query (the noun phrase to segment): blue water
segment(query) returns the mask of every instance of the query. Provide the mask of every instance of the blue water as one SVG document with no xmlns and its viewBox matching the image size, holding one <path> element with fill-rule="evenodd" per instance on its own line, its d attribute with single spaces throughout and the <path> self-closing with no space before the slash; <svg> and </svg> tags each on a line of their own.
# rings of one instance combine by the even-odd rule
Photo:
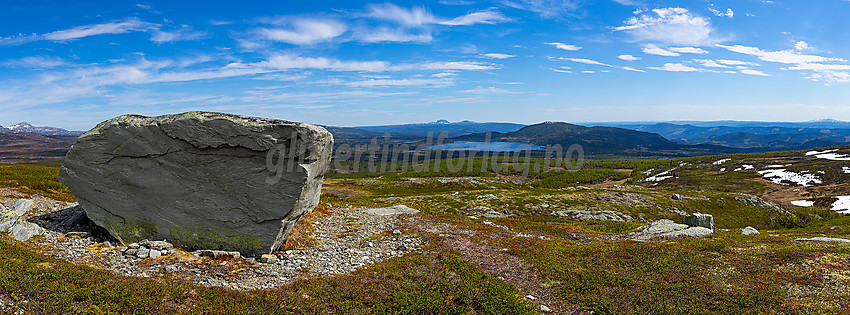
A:
<svg viewBox="0 0 850 315">
<path fill-rule="evenodd" d="M 477 151 L 510 152 L 533 150 L 542 150 L 546 147 L 532 145 L 527 143 L 517 142 L 480 142 L 458 141 L 453 143 L 431 146 L 427 148 L 431 150 L 468 151 L 468 150 Z"/>
</svg>

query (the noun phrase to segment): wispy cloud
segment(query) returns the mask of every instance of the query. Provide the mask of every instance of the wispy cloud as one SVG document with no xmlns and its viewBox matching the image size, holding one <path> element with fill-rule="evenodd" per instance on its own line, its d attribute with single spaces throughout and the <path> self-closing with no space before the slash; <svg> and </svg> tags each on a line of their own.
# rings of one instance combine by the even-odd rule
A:
<svg viewBox="0 0 850 315">
<path fill-rule="evenodd" d="M 680 63 L 666 63 L 661 67 L 647 67 L 650 69 L 666 71 L 675 72 L 698 72 L 705 71 L 705 69 L 701 69 L 688 66 L 684 65 Z"/>
<path fill-rule="evenodd" d="M 712 7 L 711 7 L 707 9 L 716 15 L 716 16 L 723 17 L 733 18 L 734 14 L 733 10 L 731 8 L 727 8 L 725 11 L 721 11 Z"/>
<path fill-rule="evenodd" d="M 0 64 L 0 65 L 8 67 L 20 68 L 35 69 L 35 70 L 50 69 L 70 64 L 68 62 L 62 59 L 57 57 L 35 56 L 22 57 L 24 58 L 14 59 L 8 60 Z"/>
<path fill-rule="evenodd" d="M 513 20 L 494 10 L 484 10 L 463 15 L 450 20 L 439 22 L 439 24 L 451 26 L 467 26 L 477 24 L 493 24 L 511 21 Z"/>
<path fill-rule="evenodd" d="M 463 93 L 478 94 L 516 94 L 517 92 L 512 91 L 496 87 L 491 86 L 489 87 L 479 87 L 471 89 L 465 90 L 459 91 Z"/>
<path fill-rule="evenodd" d="M 622 31 L 631 35 L 635 41 L 661 42 L 676 45 L 706 46 L 720 41 L 715 34 L 708 19 L 691 13 L 687 9 L 675 7 L 655 9 L 649 11 L 636 11 L 637 16 L 629 18 L 621 26 L 612 28 L 616 31 Z"/>
<path fill-rule="evenodd" d="M 550 42 L 545 44 L 550 45 L 551 45 L 559 49 L 571 51 L 576 51 L 581 49 L 583 48 L 575 45 L 562 43 L 560 42 Z"/>
<path fill-rule="evenodd" d="M 802 54 L 793 50 L 771 51 L 765 51 L 755 47 L 739 45 L 728 46 L 719 44 L 716 46 L 735 52 L 755 56 L 762 60 L 772 62 L 791 64 L 812 63 L 840 61 L 846 61 L 839 58 L 832 58 L 814 55 Z"/>
<path fill-rule="evenodd" d="M 517 56 L 513 55 L 500 53 L 484 53 L 486 54 L 482 54 L 481 56 L 492 59 L 507 59 L 512 58 Z"/>
<path fill-rule="evenodd" d="M 266 39 L 274 41 L 283 42 L 298 45 L 308 45 L 331 40 L 343 34 L 348 30 L 344 23 L 330 19 L 295 18 L 297 19 L 287 20 L 282 22 L 288 27 L 272 28 L 260 28 L 255 31 Z"/>
<path fill-rule="evenodd" d="M 622 60 L 629 61 L 633 61 L 640 60 L 641 58 L 633 56 L 634 55 L 625 54 L 623 55 L 619 55 L 618 58 Z"/>
<path fill-rule="evenodd" d="M 611 65 L 590 59 L 578 58 L 561 58 L 564 60 L 568 60 L 573 62 L 586 64 L 595 65 L 605 66 L 610 67 L 614 67 Z"/>
<path fill-rule="evenodd" d="M 151 40 L 158 43 L 192 40 L 202 39 L 207 37 L 208 33 L 201 31 L 194 31 L 191 27 L 183 25 L 180 29 L 172 31 L 168 31 L 158 30 L 154 31 Z"/>
<path fill-rule="evenodd" d="M 706 59 L 694 59 L 694 61 L 699 63 L 703 65 L 704 67 L 723 68 L 729 68 L 728 66 L 717 62 L 718 61 Z"/>
<path fill-rule="evenodd" d="M 137 18 L 128 18 L 115 22 L 111 22 L 99 24 L 86 25 L 39 35 L 39 34 L 13 36 L 0 38 L 0 46 L 5 45 L 14 45 L 43 40 L 62 42 L 66 42 L 75 40 L 86 37 L 108 34 L 119 34 L 140 31 L 149 31 L 158 29 L 161 25 L 152 23 L 144 22 Z"/>
<path fill-rule="evenodd" d="M 643 47 L 642 50 L 645 54 L 657 55 L 662 56 L 680 56 L 680 54 L 678 53 L 669 51 L 652 44 L 648 44 Z"/>
<path fill-rule="evenodd" d="M 667 49 L 674 52 L 681 53 L 702 54 L 706 54 L 709 52 L 705 50 L 700 48 L 694 47 L 668 47 Z"/>
<path fill-rule="evenodd" d="M 425 85 L 440 86 L 454 85 L 454 81 L 446 78 L 436 79 L 432 79 L 412 78 L 410 79 L 373 79 L 349 82 L 345 83 L 345 85 L 357 87 L 368 87 L 411 86 L 421 86 Z"/>
<path fill-rule="evenodd" d="M 565 16 L 574 11 L 580 6 L 582 2 L 578 0 L 502 0 L 501 3 L 507 6 L 537 13 L 544 18 L 559 18 Z"/>
<path fill-rule="evenodd" d="M 740 71 L 740 72 L 744 74 L 760 76 L 771 76 L 759 70 L 748 69 L 744 69 Z"/>
</svg>

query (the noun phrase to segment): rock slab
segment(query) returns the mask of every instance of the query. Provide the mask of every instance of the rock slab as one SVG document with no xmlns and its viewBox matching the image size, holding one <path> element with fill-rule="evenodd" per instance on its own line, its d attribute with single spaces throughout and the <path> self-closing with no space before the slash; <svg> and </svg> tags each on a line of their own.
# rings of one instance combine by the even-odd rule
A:
<svg viewBox="0 0 850 315">
<path fill-rule="evenodd" d="M 77 198 L 87 217 L 126 243 L 147 239 L 163 239 L 186 248 L 237 251 L 249 256 L 272 252 L 280 247 L 299 218 L 317 205 L 323 177 L 330 159 L 333 141 L 332 135 L 323 128 L 313 125 L 279 120 L 206 112 L 191 112 L 180 114 L 149 117 L 135 115 L 124 115 L 101 123 L 81 136 L 67 154 L 59 178 Z"/>
<path fill-rule="evenodd" d="M 6 208 L 0 205 L 0 232 L 8 233 L 11 237 L 19 241 L 26 241 L 34 236 L 43 234 L 45 230 L 37 224 L 31 223 L 24 220 L 19 216 L 15 209 Z"/>
</svg>

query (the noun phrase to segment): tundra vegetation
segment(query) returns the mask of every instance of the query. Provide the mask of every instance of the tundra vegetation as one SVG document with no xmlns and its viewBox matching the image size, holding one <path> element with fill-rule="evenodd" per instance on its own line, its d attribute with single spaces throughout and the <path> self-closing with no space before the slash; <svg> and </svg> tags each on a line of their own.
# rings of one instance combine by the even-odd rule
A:
<svg viewBox="0 0 850 315">
<path fill-rule="evenodd" d="M 273 290 L 235 291 L 193 285 L 177 278 L 135 278 L 45 257 L 38 247 L 0 236 L 0 298 L 26 302 L 30 313 L 324 313 L 521 314 L 540 312 L 537 303 L 525 295 L 542 291 L 550 307 L 560 312 L 587 314 L 740 314 L 744 313 L 801 314 L 850 313 L 850 244 L 839 242 L 800 242 L 796 238 L 819 236 L 850 239 L 850 216 L 832 210 L 836 196 L 850 195 L 850 175 L 844 171 L 848 161 L 819 158 L 804 151 L 779 152 L 648 160 L 588 159 L 579 170 L 569 170 L 566 164 L 543 169 L 539 158 L 505 159 L 484 163 L 481 157 L 432 161 L 430 170 L 368 170 L 370 159 L 338 161 L 346 168 L 329 172 L 323 187 L 321 209 L 405 205 L 420 210 L 420 224 L 449 225 L 471 233 L 466 242 L 450 242 L 448 236 L 421 232 L 426 242 L 424 250 L 363 267 L 350 274 L 302 279 Z M 56 164 L 37 165 L 0 164 L 0 185 L 20 196 L 36 194 L 60 200 L 74 198 L 56 180 Z M 714 215 L 716 230 L 709 237 L 630 240 L 629 235 L 654 220 L 670 219 L 680 223 L 684 214 L 697 212 Z M 633 221 L 585 221 L 555 214 L 560 210 L 611 211 L 628 215 Z M 789 177 L 774 181 L 758 171 L 781 168 L 794 174 L 814 174 L 821 183 L 802 186 Z M 528 280 L 521 281 L 480 256 L 480 249 L 497 249 L 489 258 L 517 264 Z M 298 241 L 287 242 L 287 247 L 312 246 L 309 228 L 296 227 Z M 755 227 L 761 234 L 741 235 L 741 228 Z M 794 200 L 811 200 L 812 207 L 792 206 Z M 461 165 L 462 172 L 448 172 L 449 166 Z M 840 152 L 850 151 L 850 147 L 835 147 Z"/>
</svg>

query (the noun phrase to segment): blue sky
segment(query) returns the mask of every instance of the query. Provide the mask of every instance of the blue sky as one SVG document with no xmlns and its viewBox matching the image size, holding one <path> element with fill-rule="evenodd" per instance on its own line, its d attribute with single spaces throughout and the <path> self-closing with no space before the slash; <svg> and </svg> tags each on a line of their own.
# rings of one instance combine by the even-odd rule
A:
<svg viewBox="0 0 850 315">
<path fill-rule="evenodd" d="M 850 0 L 791 1 L 765 0 L 708 1 L 578 0 L 445 0 L 425 2 L 285 1 L 50 1 L 5 0 L 0 15 L 0 126 L 22 121 L 82 130 L 108 118 L 127 113 L 154 115 L 195 110 L 218 111 L 341 126 L 371 125 L 431 121 L 439 119 L 534 123 L 549 120 L 573 122 L 603 121 L 734 120 L 800 121 L 823 118 L 850 119 Z"/>
</svg>

